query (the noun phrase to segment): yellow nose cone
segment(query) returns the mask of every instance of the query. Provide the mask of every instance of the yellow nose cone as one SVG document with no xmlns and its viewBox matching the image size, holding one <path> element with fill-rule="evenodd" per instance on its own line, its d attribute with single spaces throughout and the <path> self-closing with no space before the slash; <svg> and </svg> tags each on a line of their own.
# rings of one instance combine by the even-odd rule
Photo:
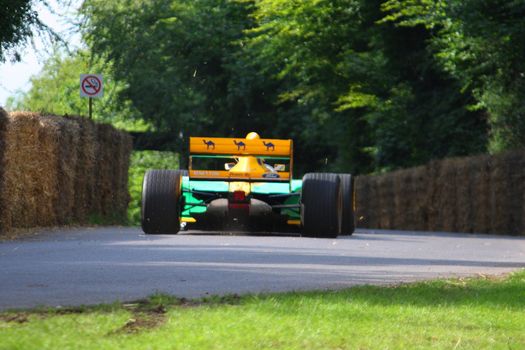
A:
<svg viewBox="0 0 525 350">
<path fill-rule="evenodd" d="M 249 132 L 251 133 L 247 134 L 246 139 L 251 140 L 260 139 L 260 136 L 255 132 Z"/>
</svg>

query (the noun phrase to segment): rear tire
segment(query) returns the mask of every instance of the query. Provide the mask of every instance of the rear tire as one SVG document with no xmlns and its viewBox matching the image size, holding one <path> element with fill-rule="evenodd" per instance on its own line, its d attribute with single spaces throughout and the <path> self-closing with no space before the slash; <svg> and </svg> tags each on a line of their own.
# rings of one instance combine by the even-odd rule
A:
<svg viewBox="0 0 525 350">
<path fill-rule="evenodd" d="M 303 234 L 310 237 L 331 238 L 336 238 L 341 229 L 342 207 L 342 196 L 339 175 L 330 173 L 308 173 L 303 178 L 301 197 L 301 221 L 303 228 Z"/>
<path fill-rule="evenodd" d="M 351 174 L 339 174 L 341 182 L 341 188 L 343 200 L 342 216 L 341 235 L 352 235 L 355 229 L 354 208 L 354 193 L 353 178 Z"/>
<path fill-rule="evenodd" d="M 143 183 L 142 202 L 142 220 L 141 222 L 143 231 L 147 234 L 175 234 L 179 232 L 180 228 L 181 200 L 181 175 L 180 171 L 174 170 L 150 170 L 146 172 Z"/>
</svg>

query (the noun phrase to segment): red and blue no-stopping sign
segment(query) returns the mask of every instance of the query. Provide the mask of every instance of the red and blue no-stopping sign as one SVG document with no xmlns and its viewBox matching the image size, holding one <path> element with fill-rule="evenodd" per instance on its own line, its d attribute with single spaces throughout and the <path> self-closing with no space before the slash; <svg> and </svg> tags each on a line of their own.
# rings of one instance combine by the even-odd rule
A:
<svg viewBox="0 0 525 350">
<path fill-rule="evenodd" d="M 103 80 L 101 74 L 80 74 L 80 97 L 86 97 L 95 98 L 103 96 Z"/>
</svg>

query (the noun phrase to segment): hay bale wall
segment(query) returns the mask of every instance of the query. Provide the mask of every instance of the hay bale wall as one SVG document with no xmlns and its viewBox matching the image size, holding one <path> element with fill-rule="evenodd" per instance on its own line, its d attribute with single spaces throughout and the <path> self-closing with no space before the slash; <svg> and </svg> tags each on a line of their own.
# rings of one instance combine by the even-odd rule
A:
<svg viewBox="0 0 525 350">
<path fill-rule="evenodd" d="M 93 217 L 102 222 L 125 218 L 129 197 L 127 189 L 127 175 L 132 144 L 130 136 L 107 125 L 99 125 L 84 118 L 72 117 L 45 116 L 33 113 L 17 112 L 8 114 L 1 112 L 0 117 L 0 197 L 0 233 L 5 233 L 14 228 L 24 228 L 88 223 Z"/>
<path fill-rule="evenodd" d="M 525 150 L 507 152 L 496 156 L 481 156 L 449 159 L 431 162 L 425 166 L 403 170 L 376 176 L 359 176 L 356 180 L 356 194 L 358 227 L 370 228 L 417 230 L 525 235 Z"/>
<path fill-rule="evenodd" d="M 6 225 L 7 218 L 4 199 L 3 193 L 4 183 L 4 170 L 5 168 L 4 157 L 6 145 L 5 144 L 5 137 L 8 120 L 8 116 L 6 112 L 0 106 L 0 232 L 3 232 Z"/>
</svg>

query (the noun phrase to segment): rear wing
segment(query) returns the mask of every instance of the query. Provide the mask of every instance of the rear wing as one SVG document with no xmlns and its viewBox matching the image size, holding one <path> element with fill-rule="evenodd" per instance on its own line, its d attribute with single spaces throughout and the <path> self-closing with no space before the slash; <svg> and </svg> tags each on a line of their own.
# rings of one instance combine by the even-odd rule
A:
<svg viewBox="0 0 525 350">
<path fill-rule="evenodd" d="M 292 140 L 272 139 L 256 139 L 234 138 L 219 138 L 197 137 L 190 137 L 190 154 L 201 154 L 228 155 L 245 156 L 249 155 L 256 156 L 277 156 L 292 157 Z"/>
<path fill-rule="evenodd" d="M 286 182 L 290 181 L 292 177 L 293 159 L 293 145 L 292 140 L 274 139 L 262 139 L 194 137 L 190 137 L 190 146 L 189 177 L 195 179 L 224 179 L 228 180 Z M 273 167 L 273 173 L 268 174 L 264 167 Z M 237 166 L 230 168 L 229 163 Z"/>
</svg>

